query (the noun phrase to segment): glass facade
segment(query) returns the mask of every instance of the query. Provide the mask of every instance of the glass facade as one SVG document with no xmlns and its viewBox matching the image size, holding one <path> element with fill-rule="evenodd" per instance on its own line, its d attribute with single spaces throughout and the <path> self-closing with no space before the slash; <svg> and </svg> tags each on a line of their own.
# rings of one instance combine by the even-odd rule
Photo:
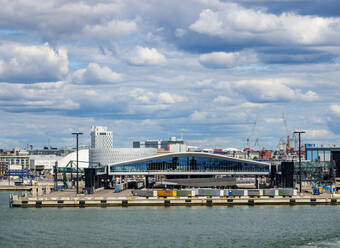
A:
<svg viewBox="0 0 340 248">
<path fill-rule="evenodd" d="M 110 167 L 110 172 L 153 172 L 157 171 L 172 172 L 269 172 L 269 165 L 263 164 L 258 164 L 249 162 L 239 161 L 234 161 L 221 158 L 216 158 L 205 156 L 193 156 L 172 156 L 160 158 L 151 159 L 146 161 L 138 162 L 134 162 L 122 164 L 112 165 Z"/>
<path fill-rule="evenodd" d="M 319 182 L 323 181 L 332 180 L 333 174 L 332 167 L 332 163 L 330 162 L 313 162 L 307 161 L 309 162 L 301 162 L 301 172 L 302 170 L 301 176 L 303 181 L 308 181 Z M 294 168 L 296 176 L 297 181 L 298 179 L 299 165 L 298 161 L 294 163 Z"/>
</svg>

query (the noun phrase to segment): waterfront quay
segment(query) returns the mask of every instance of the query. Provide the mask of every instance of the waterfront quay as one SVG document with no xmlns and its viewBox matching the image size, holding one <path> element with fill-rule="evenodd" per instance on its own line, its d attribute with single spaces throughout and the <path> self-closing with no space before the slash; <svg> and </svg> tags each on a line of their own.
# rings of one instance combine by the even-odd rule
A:
<svg viewBox="0 0 340 248">
<path fill-rule="evenodd" d="M 200 196 L 184 197 L 147 197 L 133 196 L 131 190 L 127 190 L 119 193 L 115 193 L 111 190 L 103 190 L 96 192 L 91 196 L 87 195 L 77 194 L 73 191 L 69 190 L 70 191 L 53 192 L 47 195 L 34 197 L 23 194 L 20 196 L 11 194 L 9 201 L 10 207 L 27 208 L 59 207 L 71 207 L 75 208 L 94 207 L 118 207 L 141 206 L 162 206 L 166 207 L 175 206 L 229 206 L 246 205 L 250 206 L 265 205 L 340 205 L 340 199 L 339 195 L 323 194 L 324 195 L 315 196 L 307 193 L 289 197 L 279 196 L 272 197 L 264 196 L 257 196 L 253 197 L 245 196 L 235 197 L 231 196 L 215 197 L 204 197 Z"/>
</svg>

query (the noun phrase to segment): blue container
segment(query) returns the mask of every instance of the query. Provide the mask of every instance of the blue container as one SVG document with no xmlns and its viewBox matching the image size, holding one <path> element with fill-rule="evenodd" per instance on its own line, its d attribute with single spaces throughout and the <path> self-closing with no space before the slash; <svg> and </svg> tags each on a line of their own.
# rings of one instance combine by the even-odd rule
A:
<svg viewBox="0 0 340 248">
<path fill-rule="evenodd" d="M 118 184 L 116 185 L 115 186 L 115 192 L 120 192 L 121 190 L 121 186 L 122 185 Z"/>
<path fill-rule="evenodd" d="M 58 184 L 57 189 L 60 190 L 64 189 L 64 185 L 59 185 Z"/>
</svg>

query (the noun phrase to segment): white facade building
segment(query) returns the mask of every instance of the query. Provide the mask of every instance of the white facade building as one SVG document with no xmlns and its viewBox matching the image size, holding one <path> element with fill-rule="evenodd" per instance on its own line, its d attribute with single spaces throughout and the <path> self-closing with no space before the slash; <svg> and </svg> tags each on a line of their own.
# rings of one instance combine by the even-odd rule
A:
<svg viewBox="0 0 340 248">
<path fill-rule="evenodd" d="M 53 172 L 53 166 L 57 163 L 58 167 L 66 167 L 72 161 L 74 166 L 76 163 L 76 151 L 75 151 L 65 156 L 49 155 L 30 155 L 30 169 L 35 170 L 33 169 L 42 170 Z M 88 168 L 89 166 L 89 149 L 80 149 L 78 153 L 79 168 Z"/>
<path fill-rule="evenodd" d="M 108 131 L 107 128 L 108 127 L 100 126 L 92 126 L 90 136 L 91 134 L 91 148 L 96 149 L 112 149 L 113 147 L 113 140 L 112 131 Z"/>
<path fill-rule="evenodd" d="M 100 162 L 100 165 L 107 165 L 111 163 L 118 162 L 126 161 L 152 156 L 157 154 L 157 149 L 153 148 L 113 148 L 111 149 L 90 149 L 89 155 L 90 157 L 90 166 L 94 166 L 99 164 Z"/>
<path fill-rule="evenodd" d="M 133 159 L 137 159 L 150 156 L 157 154 L 157 149 L 155 148 L 113 148 L 113 142 L 112 131 L 108 131 L 107 127 L 99 126 L 91 126 L 91 147 L 89 151 L 89 156 L 90 166 L 96 166 L 99 164 L 103 166 L 107 165 L 111 163 L 131 160 Z"/>
<path fill-rule="evenodd" d="M 185 143 L 183 139 L 179 139 L 175 137 L 171 137 L 167 140 L 154 140 L 138 141 L 134 141 L 133 144 L 133 148 L 152 148 L 163 149 L 164 151 L 173 152 L 186 152 L 188 151 L 188 147 Z"/>
</svg>

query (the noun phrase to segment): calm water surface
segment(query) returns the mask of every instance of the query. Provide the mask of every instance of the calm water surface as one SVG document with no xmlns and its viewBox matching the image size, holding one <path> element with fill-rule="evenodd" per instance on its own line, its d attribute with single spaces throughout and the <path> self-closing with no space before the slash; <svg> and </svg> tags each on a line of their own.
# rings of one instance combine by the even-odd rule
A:
<svg viewBox="0 0 340 248">
<path fill-rule="evenodd" d="M 164 208 L 160 207 L 150 208 L 108 208 L 60 209 L 56 208 L 48 209 L 12 209 L 8 207 L 8 193 L 0 191 L 0 247 L 141 247 L 234 247 L 340 247 L 340 206 L 310 206 L 278 207 L 274 206 L 258 207 L 178 207 Z"/>
</svg>

